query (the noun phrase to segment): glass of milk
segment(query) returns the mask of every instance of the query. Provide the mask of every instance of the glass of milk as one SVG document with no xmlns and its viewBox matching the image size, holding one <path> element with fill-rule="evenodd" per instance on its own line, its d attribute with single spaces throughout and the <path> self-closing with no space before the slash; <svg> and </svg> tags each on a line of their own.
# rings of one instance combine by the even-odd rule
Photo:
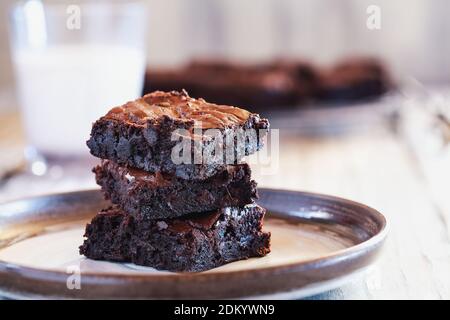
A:
<svg viewBox="0 0 450 320">
<path fill-rule="evenodd" d="M 21 2 L 11 10 L 10 36 L 13 62 L 15 70 L 18 97 L 29 146 L 26 153 L 31 161 L 59 159 L 85 159 L 90 156 L 85 141 L 89 138 L 91 123 L 115 106 L 120 105 L 141 95 L 146 62 L 146 1 L 65 0 L 29 0 Z M 34 168 L 37 173 L 44 171 L 43 165 Z"/>
</svg>

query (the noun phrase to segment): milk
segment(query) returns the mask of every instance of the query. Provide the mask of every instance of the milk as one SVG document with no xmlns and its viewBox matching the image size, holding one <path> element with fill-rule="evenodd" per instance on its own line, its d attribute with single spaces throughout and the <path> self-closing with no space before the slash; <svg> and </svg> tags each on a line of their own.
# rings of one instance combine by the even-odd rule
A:
<svg viewBox="0 0 450 320">
<path fill-rule="evenodd" d="M 114 106 L 120 105 L 141 95 L 145 66 L 145 56 L 143 51 L 127 47 L 119 46 L 82 44 L 84 45 L 65 45 L 49 47 L 39 52 L 16 50 L 13 55 L 15 67 L 19 102 L 21 107 L 28 143 L 44 155 L 55 156 L 81 156 L 89 154 L 85 142 L 88 139 L 92 123 Z"/>
</svg>

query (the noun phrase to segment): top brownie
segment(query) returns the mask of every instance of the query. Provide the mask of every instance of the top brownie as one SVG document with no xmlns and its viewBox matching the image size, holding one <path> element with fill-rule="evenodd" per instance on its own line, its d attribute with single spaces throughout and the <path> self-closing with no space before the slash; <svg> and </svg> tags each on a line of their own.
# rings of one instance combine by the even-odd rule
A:
<svg viewBox="0 0 450 320">
<path fill-rule="evenodd" d="M 240 108 L 209 103 L 202 99 L 191 98 L 186 92 L 166 92 L 156 91 L 136 100 L 114 108 L 94 123 L 87 145 L 94 156 L 112 160 L 122 165 L 126 165 L 152 172 L 159 171 L 176 173 L 180 177 L 188 179 L 196 177 L 209 177 L 228 164 L 236 164 L 246 155 L 252 154 L 261 148 L 263 144 L 263 138 L 266 134 L 269 127 L 268 120 L 259 118 L 259 115 Z"/>
</svg>

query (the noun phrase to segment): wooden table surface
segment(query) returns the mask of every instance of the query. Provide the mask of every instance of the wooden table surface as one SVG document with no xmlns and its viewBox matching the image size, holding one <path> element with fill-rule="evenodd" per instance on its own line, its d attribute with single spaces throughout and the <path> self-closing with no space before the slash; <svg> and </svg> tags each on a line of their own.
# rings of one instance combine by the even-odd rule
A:
<svg viewBox="0 0 450 320">
<path fill-rule="evenodd" d="M 408 127 L 397 134 L 384 124 L 351 133 L 309 137 L 280 130 L 279 167 L 275 174 L 266 175 L 259 166 L 254 166 L 253 174 L 260 187 L 266 187 L 310 191 L 340 196 L 364 203 L 375 208 L 387 216 L 391 229 L 383 252 L 366 276 L 335 290 L 313 297 L 315 299 L 450 299 L 450 167 L 449 146 L 438 145 L 425 151 L 420 150 L 424 143 L 428 146 L 426 135 L 420 135 L 426 142 L 421 142 L 408 133 Z M 27 195 L 95 187 L 91 172 L 87 168 L 82 170 L 86 174 L 75 174 L 59 169 L 44 177 L 35 177 L 25 174 L 15 176 L 0 185 L 0 201 L 18 198 Z M 0 136 L 0 142 L 12 141 L 12 132 L 3 130 Z M 4 127 L 18 117 L 1 117 L 0 128 Z M 19 135 L 14 133 L 17 147 L 21 145 Z M 419 131 L 416 126 L 410 132 Z"/>
</svg>

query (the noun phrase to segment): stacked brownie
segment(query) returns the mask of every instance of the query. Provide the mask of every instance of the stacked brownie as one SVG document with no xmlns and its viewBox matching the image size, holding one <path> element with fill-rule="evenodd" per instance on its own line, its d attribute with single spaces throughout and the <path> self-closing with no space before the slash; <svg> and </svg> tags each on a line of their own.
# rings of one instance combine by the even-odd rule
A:
<svg viewBox="0 0 450 320">
<path fill-rule="evenodd" d="M 91 136 L 87 143 L 92 154 L 103 160 L 93 170 L 105 196 L 114 205 L 99 212 L 86 227 L 85 240 L 79 252 L 92 259 L 127 262 L 173 271 L 203 271 L 237 260 L 266 255 L 270 250 L 270 234 L 261 231 L 265 210 L 253 202 L 257 197 L 256 182 L 251 179 L 251 171 L 248 164 L 241 162 L 242 157 L 258 151 L 269 128 L 268 120 L 240 108 L 209 103 L 202 99 L 193 99 L 185 92 L 165 92 L 157 91 L 112 110 L 93 124 Z"/>
</svg>

